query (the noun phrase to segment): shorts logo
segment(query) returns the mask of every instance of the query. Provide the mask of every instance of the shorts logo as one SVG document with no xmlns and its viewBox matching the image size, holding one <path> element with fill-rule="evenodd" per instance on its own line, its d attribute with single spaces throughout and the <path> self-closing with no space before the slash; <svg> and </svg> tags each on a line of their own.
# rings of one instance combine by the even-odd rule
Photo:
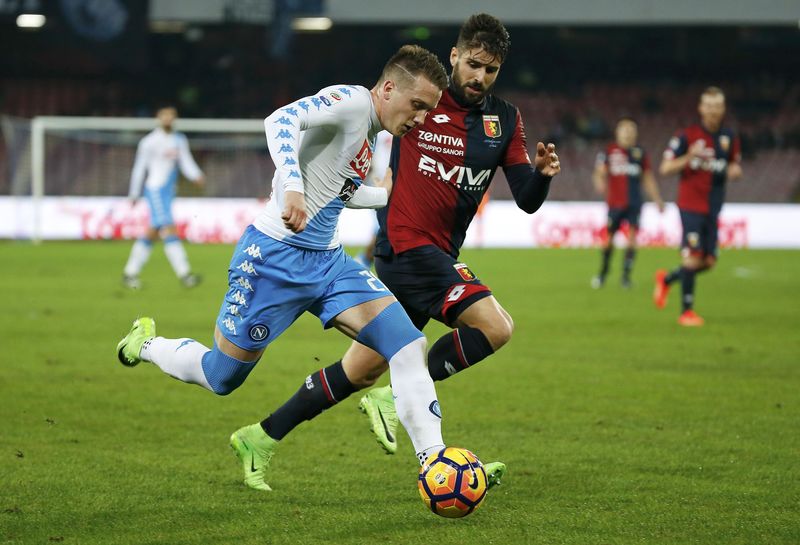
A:
<svg viewBox="0 0 800 545">
<path fill-rule="evenodd" d="M 688 245 L 692 248 L 697 248 L 699 245 L 699 234 L 695 232 L 691 232 L 687 234 L 687 239 Z"/>
<path fill-rule="evenodd" d="M 485 135 L 489 137 L 496 138 L 501 137 L 501 127 L 499 119 L 499 116 L 493 115 L 483 115 L 483 124 Z"/>
<path fill-rule="evenodd" d="M 728 152 L 728 151 L 730 147 L 730 137 L 726 135 L 721 135 L 719 138 L 719 143 L 720 147 L 724 152 Z"/>
<path fill-rule="evenodd" d="M 466 281 L 471 281 L 476 279 L 476 277 L 468 267 L 466 264 L 461 263 L 457 263 L 453 265 L 453 266 L 460 276 Z"/>
<path fill-rule="evenodd" d="M 442 418 L 440 406 L 438 400 L 434 400 L 429 406 L 429 411 L 436 416 L 441 419 Z"/>
<path fill-rule="evenodd" d="M 250 338 L 255 341 L 261 341 L 267 338 L 269 334 L 269 329 L 264 325 L 260 324 L 256 324 L 250 328 L 249 333 Z"/>
</svg>

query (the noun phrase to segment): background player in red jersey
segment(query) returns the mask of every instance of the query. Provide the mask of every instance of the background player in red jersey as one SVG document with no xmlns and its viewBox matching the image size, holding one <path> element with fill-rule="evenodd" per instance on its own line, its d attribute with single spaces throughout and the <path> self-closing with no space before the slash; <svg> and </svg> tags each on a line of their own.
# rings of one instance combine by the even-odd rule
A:
<svg viewBox="0 0 800 545">
<path fill-rule="evenodd" d="M 668 273 L 665 269 L 657 271 L 654 295 L 654 302 L 659 309 L 665 306 L 670 285 L 680 278 L 682 290 L 682 313 L 679 318 L 679 324 L 686 326 L 701 326 L 705 321 L 693 311 L 696 274 L 712 268 L 717 260 L 717 242 L 718 218 L 723 202 L 726 181 L 738 179 L 742 175 L 740 141 L 731 129 L 722 126 L 725 110 L 725 96 L 719 87 L 708 87 L 702 92 L 698 109 L 702 121 L 679 132 L 670 140 L 660 167 L 661 175 L 680 174 L 677 204 L 679 208 L 683 229 L 681 253 L 681 266 Z"/>
<path fill-rule="evenodd" d="M 467 230 L 496 169 L 502 166 L 517 205 L 529 214 L 535 212 L 546 198 L 551 178 L 561 171 L 554 144 L 537 143 L 533 165 L 528 154 L 523 124 L 517 107 L 490 94 L 511 42 L 507 31 L 497 19 L 484 13 L 468 18 L 450 55 L 452 69 L 449 88 L 445 90 L 437 108 L 430 112 L 423 124 L 410 130 L 403 139 L 394 139 L 389 171 L 393 177 L 393 189 L 388 206 L 379 212 L 380 229 L 375 253 L 377 274 L 396 296 L 420 330 L 432 317 L 454 328 L 434 343 L 428 354 L 428 368 L 433 380 L 441 380 L 476 364 L 509 342 L 514 323 L 489 290 L 466 265 L 456 260 Z M 294 395 L 261 424 L 275 440 L 283 437 L 304 420 L 309 420 L 355 391 L 372 385 L 388 367 L 381 355 L 356 342 L 335 366 L 342 365 L 349 385 L 335 398 L 303 384 Z M 386 452 L 395 453 L 397 417 L 390 387 L 372 389 L 359 403 L 370 419 L 372 428 Z M 504 464 L 495 462 L 486 465 L 490 486 L 498 483 L 505 470 Z M 323 375 L 329 367 L 315 372 Z"/>
<path fill-rule="evenodd" d="M 605 151 L 599 153 L 593 173 L 593 183 L 598 193 L 606 197 L 608 208 L 608 216 L 606 238 L 602 248 L 602 262 L 600 272 L 592 279 L 591 286 L 597 290 L 604 285 L 613 249 L 613 239 L 623 222 L 627 223 L 628 231 L 628 245 L 625 253 L 621 283 L 626 289 L 631 286 L 630 276 L 636 253 L 636 238 L 638 231 L 642 202 L 642 185 L 662 213 L 664 209 L 664 204 L 650 166 L 649 156 L 641 146 L 637 145 L 638 127 L 635 119 L 624 117 L 617 122 L 615 133 L 615 142 L 608 145 Z"/>
</svg>

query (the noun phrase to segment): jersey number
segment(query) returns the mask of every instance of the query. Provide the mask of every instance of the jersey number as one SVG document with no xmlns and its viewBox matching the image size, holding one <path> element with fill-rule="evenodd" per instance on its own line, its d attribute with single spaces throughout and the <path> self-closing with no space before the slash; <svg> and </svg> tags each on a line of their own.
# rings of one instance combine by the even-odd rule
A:
<svg viewBox="0 0 800 545">
<path fill-rule="evenodd" d="M 374 276 L 371 272 L 366 270 L 363 270 L 358 273 L 366 278 L 368 283 L 371 289 L 375 291 L 386 291 L 386 288 L 382 286 L 378 278 Z"/>
</svg>

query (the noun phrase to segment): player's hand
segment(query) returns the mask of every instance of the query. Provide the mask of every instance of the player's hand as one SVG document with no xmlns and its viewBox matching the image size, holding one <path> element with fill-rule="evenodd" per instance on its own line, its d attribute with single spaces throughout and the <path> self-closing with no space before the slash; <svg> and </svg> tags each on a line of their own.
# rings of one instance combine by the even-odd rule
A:
<svg viewBox="0 0 800 545">
<path fill-rule="evenodd" d="M 198 187 L 203 188 L 205 185 L 205 177 L 201 175 L 200 177 L 195 180 L 194 181 L 194 182 Z"/>
<path fill-rule="evenodd" d="M 733 180 L 737 179 L 741 177 L 743 173 L 742 168 L 740 164 L 735 162 L 731 163 L 727 166 L 727 177 L 729 180 Z"/>
<path fill-rule="evenodd" d="M 657 204 L 657 208 L 658 206 L 659 213 L 663 214 L 665 211 L 666 207 L 664 202 L 662 201 L 658 201 Z"/>
<path fill-rule="evenodd" d="M 374 182 L 375 187 L 381 187 L 387 190 L 387 197 L 391 195 L 391 193 L 393 186 L 393 182 L 392 177 L 393 173 L 391 168 L 388 166 L 386 172 L 383 178 L 379 181 Z"/>
<path fill-rule="evenodd" d="M 284 195 L 284 208 L 281 217 L 284 223 L 285 227 L 296 233 L 300 233 L 305 229 L 307 222 L 307 215 L 305 207 L 304 194 L 296 191 L 286 191 Z"/>
<path fill-rule="evenodd" d="M 561 170 L 560 162 L 558 156 L 555 151 L 555 145 L 549 142 L 546 147 L 543 142 L 538 142 L 534 162 L 535 168 L 544 175 L 551 177 L 559 173 Z"/>
<path fill-rule="evenodd" d="M 701 140 L 696 140 L 690 147 L 688 151 L 689 156 L 693 158 L 696 157 L 702 157 L 704 151 L 706 146 L 705 141 Z"/>
</svg>

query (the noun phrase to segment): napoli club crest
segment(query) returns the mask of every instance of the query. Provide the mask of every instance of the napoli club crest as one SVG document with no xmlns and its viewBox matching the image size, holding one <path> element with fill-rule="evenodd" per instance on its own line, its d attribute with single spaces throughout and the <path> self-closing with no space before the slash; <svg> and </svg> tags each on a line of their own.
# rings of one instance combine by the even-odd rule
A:
<svg viewBox="0 0 800 545">
<path fill-rule="evenodd" d="M 485 135 L 492 138 L 497 138 L 501 136 L 501 127 L 499 119 L 499 116 L 493 115 L 483 115 L 483 124 Z"/>
</svg>

